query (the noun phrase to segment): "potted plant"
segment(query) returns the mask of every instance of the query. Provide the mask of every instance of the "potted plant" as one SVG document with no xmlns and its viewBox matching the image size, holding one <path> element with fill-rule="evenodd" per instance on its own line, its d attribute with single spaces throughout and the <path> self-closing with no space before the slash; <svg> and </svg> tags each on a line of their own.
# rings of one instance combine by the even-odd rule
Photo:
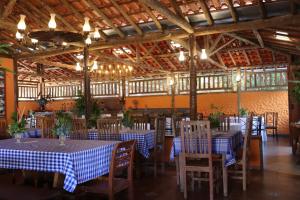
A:
<svg viewBox="0 0 300 200">
<path fill-rule="evenodd" d="M 133 126 L 133 120 L 131 115 L 131 111 L 129 110 L 125 110 L 127 111 L 123 111 L 123 113 L 122 124 L 125 129 L 129 129 L 130 130 Z"/>
<path fill-rule="evenodd" d="M 240 108 L 239 111 L 239 116 L 242 117 L 247 117 L 248 114 L 248 110 L 245 108 Z"/>
<path fill-rule="evenodd" d="M 83 95 L 81 90 L 77 90 L 79 91 L 76 93 L 78 93 L 77 97 L 79 97 L 75 100 L 75 104 L 73 110 L 73 111 L 77 116 L 78 117 L 83 117 L 85 114 L 85 100 L 84 95 Z"/>
<path fill-rule="evenodd" d="M 20 140 L 22 136 L 22 133 L 26 130 L 25 125 L 26 125 L 26 121 L 23 115 L 24 109 L 22 113 L 19 112 L 19 109 L 18 112 L 14 112 L 12 115 L 11 119 L 12 121 L 8 126 L 8 133 L 12 136 L 17 140 L 17 143 L 20 143 Z"/>
<path fill-rule="evenodd" d="M 219 128 L 220 124 L 220 116 L 224 114 L 218 110 L 220 109 L 216 106 L 212 104 L 211 107 L 211 109 L 214 111 L 209 115 L 208 119 L 210 122 L 210 126 L 212 129 L 217 128 Z"/>
<path fill-rule="evenodd" d="M 94 128 L 93 129 L 97 126 L 97 121 L 98 119 L 101 115 L 101 109 L 100 109 L 96 100 L 91 100 L 93 101 L 92 104 L 91 115 L 90 115 L 88 127 L 90 128 Z"/>
<path fill-rule="evenodd" d="M 53 133 L 59 137 L 60 145 L 65 145 L 66 136 L 69 135 L 72 127 L 72 118 L 70 114 L 65 112 L 64 112 L 61 111 L 56 114 L 56 119 L 55 126 L 53 132 Z"/>
</svg>

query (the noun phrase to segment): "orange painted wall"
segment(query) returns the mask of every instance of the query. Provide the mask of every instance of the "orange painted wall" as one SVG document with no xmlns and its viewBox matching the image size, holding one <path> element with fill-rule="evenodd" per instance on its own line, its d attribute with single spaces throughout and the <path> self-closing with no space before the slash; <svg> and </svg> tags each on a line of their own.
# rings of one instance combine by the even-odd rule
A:
<svg viewBox="0 0 300 200">
<path fill-rule="evenodd" d="M 279 112 L 279 133 L 286 134 L 289 132 L 288 127 L 288 95 L 287 91 L 272 91 L 270 92 L 264 91 L 262 92 L 243 92 L 241 95 L 241 105 L 242 107 L 254 112 L 260 114 L 264 113 L 268 111 Z M 198 95 L 198 112 L 201 112 L 207 115 L 212 112 L 211 105 L 212 104 L 219 107 L 221 111 L 228 114 L 232 114 L 237 113 L 237 97 L 236 93 L 214 93 L 210 94 L 202 94 Z M 171 108 L 171 96 L 145 96 L 143 97 L 128 97 L 126 100 L 126 108 L 135 108 L 133 101 L 136 100 L 138 101 L 138 108 Z M 73 100 L 58 100 L 50 103 L 46 108 L 48 110 L 58 110 L 62 109 L 71 110 L 73 106 L 74 102 Z M 176 95 L 175 98 L 175 108 L 189 108 L 189 95 Z M 34 110 L 38 109 L 38 105 L 34 102 L 19 102 L 19 106 L 26 106 L 27 110 L 31 105 Z"/>
<path fill-rule="evenodd" d="M 6 85 L 5 83 L 6 89 L 5 93 L 6 97 L 6 119 L 9 124 L 11 116 L 15 109 L 15 105 L 14 101 L 15 97 L 14 92 L 14 74 L 10 72 L 6 72 Z M 10 58 L 0 58 L 0 62 L 1 66 L 6 68 L 11 71 L 13 71 L 14 67 L 13 64 L 13 60 Z"/>
</svg>

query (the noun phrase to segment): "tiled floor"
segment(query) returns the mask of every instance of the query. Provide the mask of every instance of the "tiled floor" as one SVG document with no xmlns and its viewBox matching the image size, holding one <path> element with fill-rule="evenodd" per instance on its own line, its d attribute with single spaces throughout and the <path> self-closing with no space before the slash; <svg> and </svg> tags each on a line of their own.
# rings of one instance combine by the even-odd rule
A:
<svg viewBox="0 0 300 200">
<path fill-rule="evenodd" d="M 292 156 L 290 147 L 288 145 L 288 139 L 281 139 L 278 143 L 269 138 L 269 141 L 264 145 L 265 161 L 265 168 L 264 172 L 251 171 L 250 183 L 246 192 L 242 192 L 241 184 L 237 181 L 230 181 L 229 194 L 228 198 L 224 198 L 221 194 L 217 195 L 215 199 L 238 200 L 287 200 L 300 199 L 300 155 L 296 156 Z M 166 173 L 155 178 L 150 175 L 144 176 L 141 179 L 135 180 L 135 200 L 183 200 L 183 195 L 179 190 L 176 184 L 175 169 L 169 166 Z M 31 186 L 18 185 L 17 187 L 11 183 L 11 175 L 5 174 L 7 175 L 0 175 L 0 200 L 5 199 L 9 200 L 16 199 L 24 200 L 31 199 L 31 200 L 40 199 L 56 193 L 47 189 L 37 189 Z M 189 199 L 194 200 L 202 199 L 204 200 L 208 199 L 208 193 L 207 188 L 205 185 L 203 188 L 194 192 L 189 192 Z M 85 195 L 80 199 L 103 199 L 103 196 Z M 52 199 L 59 199 L 80 198 L 70 195 L 60 195 L 55 198 L 49 198 Z M 126 199 L 126 192 L 116 195 L 116 199 Z"/>
</svg>

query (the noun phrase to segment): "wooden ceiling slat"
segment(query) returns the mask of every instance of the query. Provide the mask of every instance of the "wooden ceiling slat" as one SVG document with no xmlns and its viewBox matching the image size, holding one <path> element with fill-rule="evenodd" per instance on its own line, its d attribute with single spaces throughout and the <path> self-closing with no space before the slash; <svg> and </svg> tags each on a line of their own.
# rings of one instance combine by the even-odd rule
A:
<svg viewBox="0 0 300 200">
<path fill-rule="evenodd" d="M 214 23 L 214 21 L 211 14 L 209 9 L 207 5 L 205 0 L 198 0 L 199 3 L 204 14 L 207 21 L 209 25 L 213 25 Z"/>
<path fill-rule="evenodd" d="M 5 7 L 5 9 L 4 9 L 2 14 L 1 17 L 3 19 L 9 16 L 12 12 L 15 5 L 17 1 L 18 0 L 9 0 L 9 1 Z"/>
</svg>

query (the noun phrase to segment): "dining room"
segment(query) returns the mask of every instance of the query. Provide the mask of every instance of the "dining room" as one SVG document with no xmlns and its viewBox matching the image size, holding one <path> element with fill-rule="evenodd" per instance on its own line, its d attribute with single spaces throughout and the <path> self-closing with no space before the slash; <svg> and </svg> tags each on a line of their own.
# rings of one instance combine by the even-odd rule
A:
<svg viewBox="0 0 300 200">
<path fill-rule="evenodd" d="M 0 200 L 121 199 L 142 199 L 146 200 L 221 199 L 237 200 L 244 199 L 299 199 L 300 171 L 299 143 L 300 127 L 300 7 L 299 0 L 48 0 L 0 0 Z"/>
</svg>

